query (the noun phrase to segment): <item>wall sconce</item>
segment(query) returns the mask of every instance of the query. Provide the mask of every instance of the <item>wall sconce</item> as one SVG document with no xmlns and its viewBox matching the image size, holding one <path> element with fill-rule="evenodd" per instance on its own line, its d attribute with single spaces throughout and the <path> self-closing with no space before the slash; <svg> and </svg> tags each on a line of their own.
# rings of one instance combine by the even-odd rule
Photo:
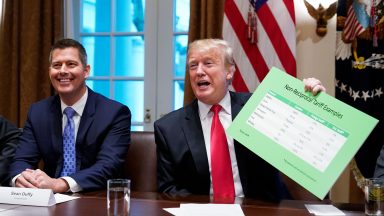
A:
<svg viewBox="0 0 384 216">
<path fill-rule="evenodd" d="M 332 18 L 335 14 L 337 10 L 337 1 L 333 3 L 326 9 L 325 9 L 320 3 L 318 8 L 316 9 L 309 3 L 305 0 L 304 1 L 305 5 L 309 14 L 315 19 L 317 23 L 316 30 L 317 35 L 321 37 L 325 36 L 327 32 L 327 21 Z"/>
</svg>

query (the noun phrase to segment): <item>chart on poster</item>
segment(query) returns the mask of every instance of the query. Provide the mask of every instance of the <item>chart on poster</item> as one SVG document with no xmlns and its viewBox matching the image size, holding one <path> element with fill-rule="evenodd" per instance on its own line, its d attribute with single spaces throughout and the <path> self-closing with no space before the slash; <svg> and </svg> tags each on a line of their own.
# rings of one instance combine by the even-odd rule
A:
<svg viewBox="0 0 384 216">
<path fill-rule="evenodd" d="M 259 104 L 248 118 L 247 123 L 254 128 L 285 148 L 289 151 L 313 166 L 321 172 L 325 170 L 337 153 L 347 140 L 348 133 L 323 119 L 311 112 L 288 100 L 275 92 L 271 91 L 264 96 Z"/>
</svg>

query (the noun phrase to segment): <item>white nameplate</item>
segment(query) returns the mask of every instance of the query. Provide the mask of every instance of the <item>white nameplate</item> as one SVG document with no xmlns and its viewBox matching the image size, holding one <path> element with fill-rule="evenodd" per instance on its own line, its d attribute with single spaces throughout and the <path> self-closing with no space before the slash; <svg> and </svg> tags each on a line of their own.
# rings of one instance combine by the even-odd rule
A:
<svg viewBox="0 0 384 216">
<path fill-rule="evenodd" d="M 27 188 L 5 187 L 0 187 L 0 203 L 9 204 L 27 205 L 38 206 L 51 206 L 55 204 L 56 204 L 55 198 L 51 189 L 39 189 Z"/>
</svg>

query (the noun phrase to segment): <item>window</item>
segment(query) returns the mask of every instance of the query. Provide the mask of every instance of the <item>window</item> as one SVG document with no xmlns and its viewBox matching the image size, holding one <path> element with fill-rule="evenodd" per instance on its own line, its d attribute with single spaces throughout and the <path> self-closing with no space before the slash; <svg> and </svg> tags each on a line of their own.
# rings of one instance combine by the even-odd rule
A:
<svg viewBox="0 0 384 216">
<path fill-rule="evenodd" d="M 181 107 L 183 103 L 185 67 L 189 22 L 189 0 L 164 0 L 160 1 L 142 0 L 85 0 L 75 1 L 66 1 L 66 36 L 79 40 L 87 50 L 88 62 L 91 66 L 91 73 L 86 84 L 93 90 L 128 106 L 132 113 L 132 130 L 153 130 L 153 122 L 164 114 Z"/>
<path fill-rule="evenodd" d="M 173 28 L 174 34 L 173 39 L 174 37 L 174 50 L 173 54 L 174 60 L 174 65 L 173 69 L 174 73 L 174 90 L 173 88 L 174 96 L 174 105 L 173 109 L 177 109 L 183 106 L 184 90 L 184 83 L 186 64 L 186 58 L 188 41 L 189 19 L 189 0 L 183 1 L 177 1 L 175 0 L 176 8 L 174 15 L 174 24 Z"/>
</svg>

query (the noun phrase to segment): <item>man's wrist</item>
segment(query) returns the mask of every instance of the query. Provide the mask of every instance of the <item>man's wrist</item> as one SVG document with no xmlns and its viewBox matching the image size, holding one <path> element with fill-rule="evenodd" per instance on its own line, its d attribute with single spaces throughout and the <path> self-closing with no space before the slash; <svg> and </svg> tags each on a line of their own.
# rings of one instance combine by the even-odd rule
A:
<svg viewBox="0 0 384 216">
<path fill-rule="evenodd" d="M 60 178 L 62 179 L 67 183 L 68 187 L 69 187 L 67 192 L 71 192 L 75 193 L 83 190 L 82 189 L 82 188 L 73 178 L 66 176 Z"/>
<path fill-rule="evenodd" d="M 53 190 L 56 193 L 61 193 L 68 192 L 70 188 L 69 185 L 65 179 L 59 178 L 55 180 L 58 182 L 55 182 Z"/>
</svg>

